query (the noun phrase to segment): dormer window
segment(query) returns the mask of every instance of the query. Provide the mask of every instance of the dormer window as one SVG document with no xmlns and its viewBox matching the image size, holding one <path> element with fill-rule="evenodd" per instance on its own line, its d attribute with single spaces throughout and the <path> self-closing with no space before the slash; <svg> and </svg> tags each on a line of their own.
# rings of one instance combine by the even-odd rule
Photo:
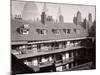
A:
<svg viewBox="0 0 100 75">
<path fill-rule="evenodd" d="M 52 32 L 57 35 L 59 35 L 61 31 L 60 29 L 52 29 Z"/>
<path fill-rule="evenodd" d="M 79 30 L 78 28 L 76 32 L 79 34 L 80 32 L 80 28 Z"/>
<path fill-rule="evenodd" d="M 63 29 L 63 30 L 66 35 L 67 30 L 68 29 Z"/>
<path fill-rule="evenodd" d="M 67 33 L 70 34 L 71 33 L 71 29 L 67 29 Z"/>
<path fill-rule="evenodd" d="M 71 29 L 63 29 L 64 33 L 66 34 L 70 34 L 71 33 Z"/>
<path fill-rule="evenodd" d="M 42 29 L 41 32 L 41 34 L 46 35 L 47 34 L 47 30 L 46 29 Z"/>
<path fill-rule="evenodd" d="M 47 35 L 48 32 L 47 29 L 37 29 L 36 32 L 37 30 L 38 34 L 45 35 Z"/>
<path fill-rule="evenodd" d="M 73 30 L 76 34 L 76 29 L 74 29 Z"/>
<path fill-rule="evenodd" d="M 73 30 L 74 32 L 79 34 L 80 33 L 80 29 L 75 29 Z"/>
<path fill-rule="evenodd" d="M 29 30 L 27 29 L 23 29 L 22 32 L 22 34 L 29 34 Z"/>
<path fill-rule="evenodd" d="M 29 25 L 27 24 L 22 25 L 21 27 L 17 28 L 17 32 L 19 32 L 19 34 L 24 34 L 22 35 L 27 34 L 29 34 Z"/>
</svg>

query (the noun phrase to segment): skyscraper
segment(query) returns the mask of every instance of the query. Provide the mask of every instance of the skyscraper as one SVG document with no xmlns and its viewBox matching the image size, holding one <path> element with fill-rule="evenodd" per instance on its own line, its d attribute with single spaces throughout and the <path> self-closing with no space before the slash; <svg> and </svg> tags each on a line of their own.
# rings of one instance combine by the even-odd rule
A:
<svg viewBox="0 0 100 75">
<path fill-rule="evenodd" d="M 89 21 L 92 21 L 92 14 L 90 12 L 88 16 Z"/>
<path fill-rule="evenodd" d="M 81 12 L 79 10 L 77 13 L 77 25 L 80 25 L 81 21 Z"/>
<path fill-rule="evenodd" d="M 46 3 L 44 3 L 42 15 L 41 13 L 41 21 L 45 26 L 46 18 L 46 12 L 47 10 Z"/>
<path fill-rule="evenodd" d="M 64 22 L 64 18 L 61 12 L 61 9 L 60 6 L 58 10 L 59 22 Z"/>
<path fill-rule="evenodd" d="M 87 19 L 85 18 L 83 22 L 83 26 L 86 30 L 88 34 L 89 32 L 89 27 Z"/>
<path fill-rule="evenodd" d="M 44 11 L 43 11 L 41 15 L 41 21 L 45 26 L 46 19 L 46 15 Z"/>
<path fill-rule="evenodd" d="M 77 24 L 77 17 L 75 15 L 73 18 L 73 23 L 76 24 Z"/>
<path fill-rule="evenodd" d="M 89 13 L 88 17 L 88 21 L 89 29 L 91 27 L 93 23 L 92 22 L 92 15 L 93 14 Z"/>
</svg>

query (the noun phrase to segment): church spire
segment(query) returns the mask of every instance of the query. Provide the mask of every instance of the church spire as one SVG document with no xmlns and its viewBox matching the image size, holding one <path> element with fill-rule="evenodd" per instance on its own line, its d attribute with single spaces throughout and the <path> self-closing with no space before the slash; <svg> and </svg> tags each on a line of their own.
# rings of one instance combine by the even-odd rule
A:
<svg viewBox="0 0 100 75">
<path fill-rule="evenodd" d="M 43 8 L 43 12 L 47 13 L 48 10 L 47 7 L 46 3 L 44 3 Z"/>
<path fill-rule="evenodd" d="M 61 7 L 59 7 L 58 10 L 58 15 L 62 15 L 61 12 L 62 14 L 61 10 Z"/>
<path fill-rule="evenodd" d="M 58 10 L 59 22 L 64 22 L 63 16 L 61 11 L 61 7 L 59 7 Z"/>
<path fill-rule="evenodd" d="M 82 21 L 80 20 L 82 20 L 81 13 L 79 10 L 77 13 L 77 25 L 80 25 Z"/>
</svg>

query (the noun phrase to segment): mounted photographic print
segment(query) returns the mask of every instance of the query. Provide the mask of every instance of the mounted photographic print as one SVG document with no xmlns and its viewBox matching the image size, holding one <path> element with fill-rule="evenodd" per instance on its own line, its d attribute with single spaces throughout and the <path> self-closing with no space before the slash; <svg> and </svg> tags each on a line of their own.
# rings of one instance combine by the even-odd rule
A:
<svg viewBox="0 0 100 75">
<path fill-rule="evenodd" d="M 85 5 L 75 4 L 57 3 L 41 2 L 31 1 L 27 1 L 11 0 L 11 73 L 14 74 L 28 74 L 50 72 L 58 72 L 83 70 L 87 70 L 96 69 L 96 56 L 95 58 L 96 52 L 96 11 L 96 6 L 94 5 Z"/>
</svg>

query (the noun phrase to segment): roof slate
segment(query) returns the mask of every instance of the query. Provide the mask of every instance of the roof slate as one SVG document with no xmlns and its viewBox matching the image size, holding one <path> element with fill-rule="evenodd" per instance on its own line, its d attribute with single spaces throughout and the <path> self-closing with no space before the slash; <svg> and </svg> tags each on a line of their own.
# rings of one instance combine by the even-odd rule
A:
<svg viewBox="0 0 100 75">
<path fill-rule="evenodd" d="M 34 41 L 38 40 L 36 41 L 41 40 L 53 40 L 66 39 L 73 38 L 82 37 L 86 37 L 88 35 L 85 29 L 80 26 L 81 25 L 76 25 L 72 23 L 57 23 L 47 22 L 46 25 L 44 25 L 40 22 L 32 22 L 21 20 L 11 20 L 11 41 L 23 41 L 21 40 L 26 41 Z M 80 34 L 75 33 L 73 32 L 70 34 L 64 34 L 63 30 L 62 30 L 60 35 L 57 35 L 52 33 L 52 29 L 74 29 L 75 28 L 80 29 Z M 24 24 L 29 24 L 29 29 L 30 27 L 29 34 L 23 34 L 25 35 L 20 34 L 15 30 Z M 47 29 L 48 30 L 48 34 L 46 35 L 41 35 L 36 32 L 36 29 Z"/>
</svg>

